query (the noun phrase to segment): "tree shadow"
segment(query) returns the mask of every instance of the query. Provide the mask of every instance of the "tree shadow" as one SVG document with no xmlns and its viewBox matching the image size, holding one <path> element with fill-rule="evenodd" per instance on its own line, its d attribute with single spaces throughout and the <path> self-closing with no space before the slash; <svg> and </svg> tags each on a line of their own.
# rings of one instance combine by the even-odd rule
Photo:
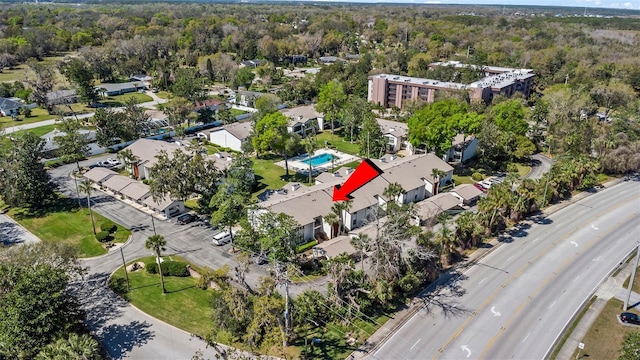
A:
<svg viewBox="0 0 640 360">
<path fill-rule="evenodd" d="M 16 224 L 12 222 L 0 222 L 0 244 L 6 246 L 10 246 L 18 244 L 24 243 L 22 236 L 24 232 L 21 227 Z"/>
<path fill-rule="evenodd" d="M 67 198 L 59 195 L 55 195 L 54 198 L 50 199 L 44 207 L 40 208 L 24 208 L 16 209 L 14 215 L 17 219 L 34 218 L 40 218 L 52 213 L 69 212 L 81 210 L 80 209 L 77 198 Z"/>
<path fill-rule="evenodd" d="M 136 347 L 146 344 L 150 340 L 154 338 L 154 333 L 149 330 L 151 324 L 147 322 L 132 321 L 131 323 L 125 325 L 121 324 L 112 324 L 103 328 L 102 331 L 97 334 L 103 344 L 106 344 L 107 351 L 112 359 L 119 359 L 123 358 Z"/>
<path fill-rule="evenodd" d="M 125 299 L 119 296 L 106 286 L 106 282 L 109 276 L 108 272 L 87 275 L 84 279 L 76 281 L 70 284 L 70 290 L 80 302 L 86 314 L 86 323 L 89 329 L 97 332 L 108 322 L 121 316 L 123 309 L 129 305 Z M 116 284 L 116 289 L 119 287 L 124 287 L 124 284 Z"/>
<path fill-rule="evenodd" d="M 520 222 L 515 225 L 507 230 L 503 233 L 499 234 L 497 238 L 499 242 L 510 243 L 514 241 L 514 238 L 524 238 L 529 234 L 527 230 L 531 228 L 530 223 Z"/>
<path fill-rule="evenodd" d="M 171 294 L 176 293 L 190 289 L 196 288 L 196 286 L 195 285 L 191 285 L 180 289 L 174 290 L 167 290 L 167 294 Z"/>
<path fill-rule="evenodd" d="M 435 309 L 440 309 L 445 318 L 452 317 L 462 316 L 470 314 L 472 311 L 457 301 L 461 297 L 466 293 L 466 289 L 461 286 L 461 282 L 469 278 L 457 269 L 448 270 L 440 280 L 430 286 L 428 291 L 423 292 L 415 301 L 421 302 L 421 309 L 428 315 L 433 313 Z"/>
</svg>

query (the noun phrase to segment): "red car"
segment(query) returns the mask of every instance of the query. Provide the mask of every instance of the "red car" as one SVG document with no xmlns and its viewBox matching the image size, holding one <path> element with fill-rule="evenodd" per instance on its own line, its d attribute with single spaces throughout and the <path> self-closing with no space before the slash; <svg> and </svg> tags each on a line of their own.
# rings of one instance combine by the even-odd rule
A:
<svg viewBox="0 0 640 360">
<path fill-rule="evenodd" d="M 487 192 L 487 189 L 483 187 L 483 186 L 478 183 L 475 183 L 472 185 L 483 192 Z"/>
</svg>

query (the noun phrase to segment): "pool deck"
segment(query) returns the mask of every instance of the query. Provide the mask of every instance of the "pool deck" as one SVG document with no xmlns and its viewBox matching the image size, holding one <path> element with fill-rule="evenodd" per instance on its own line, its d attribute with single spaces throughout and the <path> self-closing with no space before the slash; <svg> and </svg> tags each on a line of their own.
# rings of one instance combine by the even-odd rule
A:
<svg viewBox="0 0 640 360">
<path fill-rule="evenodd" d="M 331 170 L 332 166 L 336 169 L 347 163 L 359 160 L 357 156 L 352 155 L 331 149 L 322 148 L 316 151 L 312 156 L 315 157 L 324 154 L 331 154 L 337 160 L 328 162 L 316 166 L 312 166 L 312 172 L 314 176 L 322 172 L 326 172 Z M 289 169 L 304 174 L 308 174 L 309 166 L 307 163 L 301 162 L 309 157 L 306 153 L 289 159 L 288 160 Z M 286 163 L 282 160 L 275 164 L 284 168 Z"/>
</svg>

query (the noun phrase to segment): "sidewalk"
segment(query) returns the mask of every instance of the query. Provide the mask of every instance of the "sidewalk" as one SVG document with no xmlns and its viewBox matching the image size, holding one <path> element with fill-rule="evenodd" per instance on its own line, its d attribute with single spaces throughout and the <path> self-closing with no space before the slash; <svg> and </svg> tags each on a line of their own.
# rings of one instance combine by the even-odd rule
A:
<svg viewBox="0 0 640 360">
<path fill-rule="evenodd" d="M 445 272 L 437 280 L 415 297 L 411 303 L 404 309 L 398 312 L 372 335 L 367 339 L 363 345 L 352 353 L 348 359 L 362 359 L 367 357 L 369 353 L 373 352 L 386 341 L 386 339 L 392 335 L 399 329 L 415 314 L 421 309 L 423 305 L 421 301 L 417 301 L 426 294 L 435 290 L 438 286 L 447 282 L 452 276 L 450 272 Z M 466 261 L 457 265 L 453 270 L 462 270 L 476 263 L 503 244 L 495 236 L 483 246 L 469 255 Z M 588 330 L 590 325 L 596 318 L 600 311 L 596 306 L 603 307 L 607 300 L 602 299 L 602 306 L 596 301 L 589 309 L 593 308 L 593 318 L 590 323 L 586 323 L 589 314 L 585 314 L 581 322 L 572 333 L 571 338 L 575 337 L 580 339 L 573 343 L 568 339 L 564 347 L 573 346 L 572 349 L 576 349 L 579 341 L 585 333 L 581 335 L 577 330 L 582 328 L 582 323 L 585 322 L 585 326 L 584 333 Z M 589 192 L 581 192 L 568 200 L 564 200 L 556 204 L 549 206 L 542 211 L 542 217 L 546 217 L 576 202 L 593 194 Z M 612 297 L 617 293 L 619 287 L 614 284 L 607 288 L 601 286 L 601 290 Z M 620 287 L 626 278 L 630 275 L 632 265 L 627 272 L 621 271 L 616 278 Z M 618 184 L 623 179 L 614 179 L 604 184 L 605 189 Z M 564 359 L 571 356 L 572 350 L 568 357 L 557 356 L 558 359 Z M 637 298 L 640 300 L 640 293 Z"/>
</svg>

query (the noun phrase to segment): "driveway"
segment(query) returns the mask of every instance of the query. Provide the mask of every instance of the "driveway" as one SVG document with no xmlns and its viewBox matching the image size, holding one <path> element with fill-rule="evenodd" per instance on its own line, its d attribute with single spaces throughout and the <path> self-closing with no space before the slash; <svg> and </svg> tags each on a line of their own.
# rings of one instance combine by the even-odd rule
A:
<svg viewBox="0 0 640 360">
<path fill-rule="evenodd" d="M 532 166 L 531 171 L 527 174 L 526 178 L 534 179 L 538 179 L 542 177 L 546 173 L 550 170 L 553 163 L 552 159 L 540 153 L 532 156 L 532 160 L 531 162 Z"/>
<path fill-rule="evenodd" d="M 83 264 L 88 267 L 88 276 L 76 284 L 76 290 L 79 294 L 88 315 L 88 325 L 106 347 L 113 358 L 160 359 L 182 359 L 189 358 L 198 350 L 203 350 L 206 358 L 216 358 L 214 349 L 205 350 L 204 342 L 176 328 L 151 317 L 122 300 L 106 287 L 106 280 L 112 272 L 122 265 L 121 251 L 113 251 L 100 257 L 82 260 Z M 230 245 L 217 247 L 212 244 L 210 238 L 217 232 L 201 221 L 179 226 L 173 219 L 164 221 L 155 219 L 155 231 L 164 236 L 167 242 L 165 254 L 179 255 L 191 262 L 200 266 L 208 266 L 215 269 L 228 265 L 232 270 L 236 265 L 236 260 L 228 253 Z M 96 212 L 132 230 L 132 239 L 122 247 L 122 253 L 127 261 L 152 254 L 144 245 L 147 238 L 154 234 L 153 224 L 149 215 L 99 191 L 95 191 L 91 197 L 93 208 Z M 50 170 L 53 180 L 64 194 L 72 198 L 76 197 L 74 182 L 69 176 L 75 165 L 69 164 Z M 266 275 L 265 267 L 252 266 L 252 270 L 245 276 L 249 285 L 257 285 L 260 277 Z M 113 155 L 109 154 L 79 163 L 85 166 Z"/>
<path fill-rule="evenodd" d="M 8 216 L 4 214 L 0 214 L 0 245 L 8 246 L 20 244 L 27 244 L 41 241 L 37 237 L 27 230 L 20 225 Z"/>
</svg>

